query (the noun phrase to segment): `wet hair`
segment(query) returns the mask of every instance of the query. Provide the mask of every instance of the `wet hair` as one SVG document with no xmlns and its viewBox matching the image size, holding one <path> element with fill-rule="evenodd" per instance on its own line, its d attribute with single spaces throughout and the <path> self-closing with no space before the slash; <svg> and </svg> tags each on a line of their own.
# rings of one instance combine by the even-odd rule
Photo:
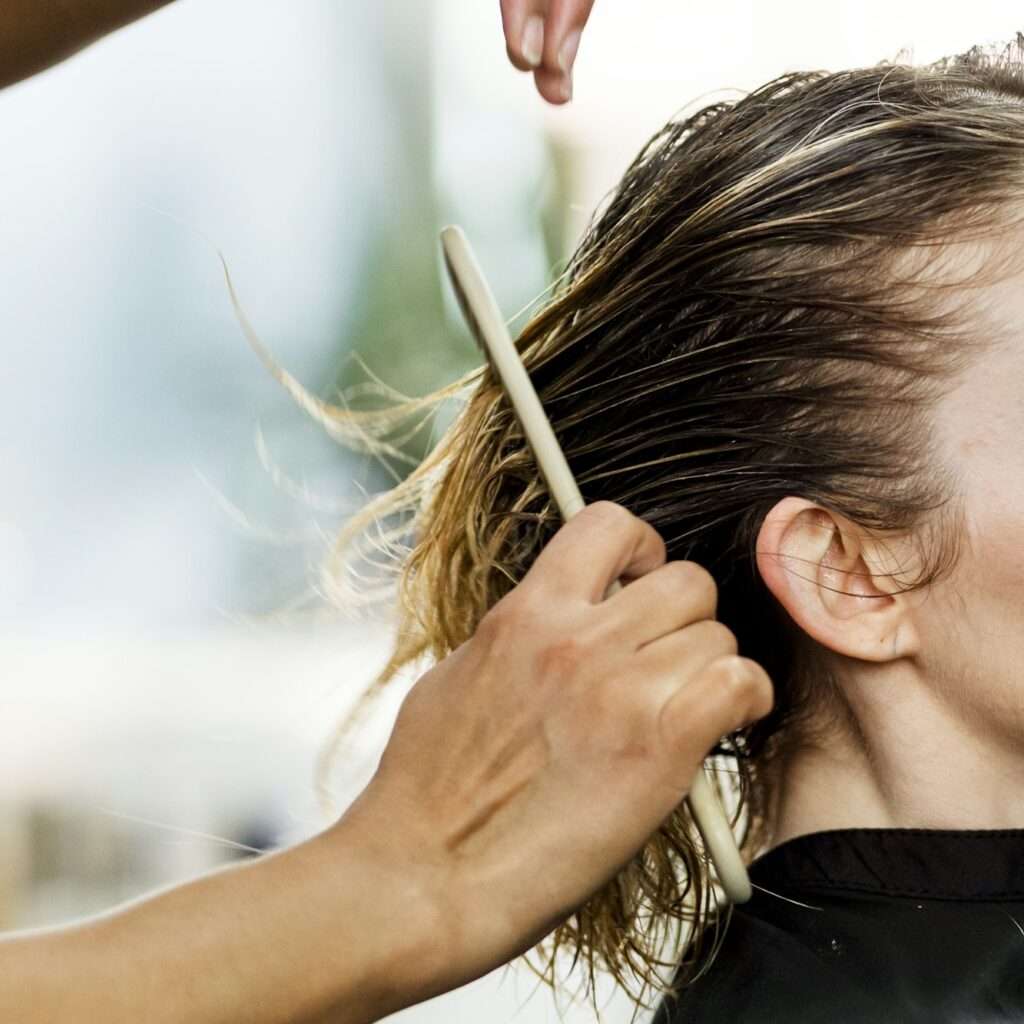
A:
<svg viewBox="0 0 1024 1024">
<path fill-rule="evenodd" d="M 516 343 L 585 497 L 619 502 L 662 533 L 670 559 L 692 559 L 709 569 L 718 584 L 718 618 L 736 634 L 740 653 L 761 663 L 774 681 L 775 707 L 767 717 L 722 739 L 711 752 L 732 771 L 713 773 L 748 862 L 764 848 L 785 755 L 832 727 L 854 727 L 828 657 L 785 613 L 756 572 L 755 545 L 765 514 L 786 495 L 802 496 L 878 538 L 911 537 L 922 557 L 904 582 L 907 588 L 930 586 L 955 566 L 964 513 L 959 478 L 934 439 L 928 413 L 966 367 L 999 338 L 981 327 L 967 298 L 984 276 L 936 274 L 953 243 L 994 238 L 1015 230 L 1024 179 L 1024 87 L 1020 33 L 1001 54 L 974 49 L 922 67 L 892 61 L 862 69 L 786 73 L 735 101 L 714 103 L 665 125 L 646 145 L 599 209 L 541 310 L 526 324 Z M 352 602 L 349 575 L 370 544 L 393 564 L 399 619 L 395 649 L 368 692 L 375 692 L 420 658 L 441 659 L 470 637 L 486 612 L 519 581 L 561 522 L 493 370 L 484 364 L 438 392 L 375 411 L 333 410 L 335 430 L 379 453 L 401 424 L 453 399 L 459 412 L 427 457 L 394 488 L 373 498 L 342 530 L 323 582 L 341 602 Z M 709 959 L 705 937 L 723 913 L 695 824 L 682 803 L 626 867 L 538 946 L 542 974 L 554 984 L 558 951 L 573 952 L 593 985 L 595 969 L 607 971 L 629 991 L 669 990 L 660 968 L 676 967 L 675 986 L 691 984 Z"/>
</svg>

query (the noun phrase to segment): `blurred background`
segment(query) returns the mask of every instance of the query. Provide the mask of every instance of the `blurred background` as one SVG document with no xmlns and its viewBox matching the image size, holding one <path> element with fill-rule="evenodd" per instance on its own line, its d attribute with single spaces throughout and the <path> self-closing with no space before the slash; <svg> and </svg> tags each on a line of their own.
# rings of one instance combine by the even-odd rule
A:
<svg viewBox="0 0 1024 1024">
<path fill-rule="evenodd" d="M 388 655 L 388 612 L 369 620 L 329 611 L 319 596 L 317 569 L 340 522 L 392 478 L 383 466 L 338 446 L 290 400 L 247 345 L 230 302 L 218 251 L 223 253 L 247 316 L 278 362 L 324 399 L 374 376 L 406 395 L 425 394 L 478 364 L 442 277 L 436 235 L 449 221 L 463 224 L 512 324 L 561 267 L 596 206 L 644 142 L 675 112 L 734 97 L 787 70 L 869 65 L 905 50 L 912 63 L 1011 38 L 1020 25 L 1000 2 L 938 8 L 932 3 L 695 2 L 598 0 L 578 58 L 573 104 L 550 109 L 505 59 L 497 0 L 302 0 L 182 0 L 47 73 L 0 93 L 0 299 L 6 390 L 0 409 L 0 930 L 70 921 L 240 856 L 300 840 L 328 824 L 312 789 L 316 757 L 333 726 Z M 403 1021 L 591 1021 L 591 1009 L 558 1003 L 518 966 L 399 1015 Z M 340 805 L 357 793 L 374 767 L 402 686 L 333 774 Z M 629 1004 L 607 988 L 605 1020 L 627 1021 Z"/>
</svg>

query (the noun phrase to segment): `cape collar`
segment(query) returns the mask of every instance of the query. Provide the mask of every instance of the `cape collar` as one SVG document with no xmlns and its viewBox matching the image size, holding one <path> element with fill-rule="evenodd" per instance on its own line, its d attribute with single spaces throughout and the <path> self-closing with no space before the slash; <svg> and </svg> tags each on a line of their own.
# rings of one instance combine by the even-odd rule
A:
<svg viewBox="0 0 1024 1024">
<path fill-rule="evenodd" d="M 751 881 L 768 889 L 839 890 L 885 895 L 955 900 L 1000 900 L 1024 898 L 1024 829 L 960 830 L 904 828 L 853 828 L 815 832 L 792 838 L 756 858 L 749 867 Z"/>
</svg>

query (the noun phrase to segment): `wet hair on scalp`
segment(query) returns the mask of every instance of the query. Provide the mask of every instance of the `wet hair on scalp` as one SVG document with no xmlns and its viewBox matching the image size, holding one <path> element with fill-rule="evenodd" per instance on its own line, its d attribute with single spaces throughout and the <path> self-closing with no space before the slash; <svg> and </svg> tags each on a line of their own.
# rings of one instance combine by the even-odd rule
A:
<svg viewBox="0 0 1024 1024">
<path fill-rule="evenodd" d="M 719 588 L 718 618 L 736 634 L 740 653 L 763 664 L 775 685 L 775 707 L 767 717 L 721 740 L 712 753 L 732 770 L 712 773 L 748 861 L 765 847 L 778 762 L 824 721 L 843 722 L 842 698 L 824 653 L 792 624 L 757 573 L 754 546 L 766 513 L 786 495 L 802 496 L 880 538 L 913 536 L 922 556 L 903 583 L 927 587 L 955 565 L 963 517 L 962 493 L 930 430 L 929 411 L 967 365 L 1000 339 L 974 315 L 969 296 L 989 276 L 936 274 L 951 244 L 1006 236 L 1016 229 L 1024 178 L 1024 83 L 1020 33 L 1002 53 L 973 50 L 924 66 L 888 62 L 862 69 L 786 73 L 733 102 L 717 102 L 666 125 L 646 145 L 595 216 L 543 307 L 520 332 L 519 349 L 586 500 L 612 499 L 652 524 L 664 537 L 670 559 L 692 559 L 711 571 Z M 451 398 L 460 402 L 459 414 L 425 459 L 394 488 L 373 498 L 342 530 L 324 576 L 324 587 L 347 606 L 366 581 L 351 576 L 375 525 L 373 547 L 391 559 L 400 616 L 396 645 L 370 694 L 420 657 L 441 659 L 471 636 L 485 613 L 520 580 L 561 522 L 495 374 L 484 364 L 444 389 L 380 411 L 331 410 L 335 432 L 378 452 L 400 425 Z M 538 947 L 542 975 L 554 985 L 558 951 L 573 952 L 592 986 L 596 969 L 607 971 L 641 1003 L 646 991 L 666 991 L 665 967 L 674 970 L 677 987 L 693 982 L 709 959 L 705 936 L 723 915 L 696 826 L 682 803 L 631 862 Z M 1009 260 L 985 269 L 1006 272 Z"/>
</svg>

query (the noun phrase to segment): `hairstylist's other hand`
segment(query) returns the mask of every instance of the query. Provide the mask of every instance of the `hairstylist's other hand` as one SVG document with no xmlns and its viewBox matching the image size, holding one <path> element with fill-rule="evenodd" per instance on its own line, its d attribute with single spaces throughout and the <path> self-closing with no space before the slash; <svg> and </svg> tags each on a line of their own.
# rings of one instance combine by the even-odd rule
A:
<svg viewBox="0 0 1024 1024">
<path fill-rule="evenodd" d="M 508 55 L 514 66 L 520 70 L 533 72 L 537 90 L 550 104 L 566 103 L 572 97 L 572 71 L 581 35 L 595 0 L 501 0 L 501 11 Z"/>
<path fill-rule="evenodd" d="M 737 656 L 734 635 L 714 618 L 718 592 L 710 573 L 693 562 L 666 562 L 665 545 L 656 530 L 618 504 L 599 502 L 586 507 L 556 533 L 519 585 L 487 613 L 474 636 L 420 678 L 403 703 L 375 776 L 337 827 L 352 822 L 358 835 L 379 837 L 374 856 L 433 901 L 433 976 L 423 997 L 470 981 L 531 947 L 622 868 L 684 797 L 706 753 L 723 735 L 771 710 L 772 685 L 760 665 Z M 623 590 L 602 601 L 609 584 L 621 577 Z"/>
</svg>

